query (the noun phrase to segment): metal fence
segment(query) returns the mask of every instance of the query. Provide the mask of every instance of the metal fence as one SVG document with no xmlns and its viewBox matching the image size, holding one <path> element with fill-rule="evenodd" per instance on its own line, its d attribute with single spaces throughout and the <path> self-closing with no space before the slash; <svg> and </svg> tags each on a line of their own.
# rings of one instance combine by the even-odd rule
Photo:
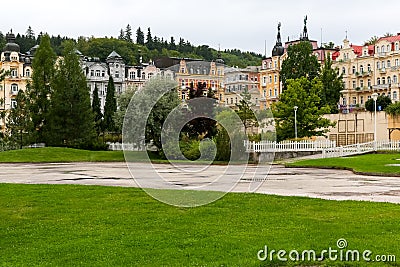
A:
<svg viewBox="0 0 400 267">
<path fill-rule="evenodd" d="M 244 143 L 247 152 L 307 152 L 313 152 L 322 151 L 328 148 L 336 148 L 336 141 L 324 140 L 312 141 L 308 140 L 298 141 L 290 141 L 278 142 L 280 143 L 270 141 L 252 142 L 246 140 Z"/>
</svg>

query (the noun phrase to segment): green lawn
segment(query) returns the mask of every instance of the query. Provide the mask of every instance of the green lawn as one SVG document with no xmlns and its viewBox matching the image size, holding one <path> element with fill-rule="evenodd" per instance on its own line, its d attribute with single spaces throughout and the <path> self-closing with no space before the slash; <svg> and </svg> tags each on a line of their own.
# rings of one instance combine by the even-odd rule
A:
<svg viewBox="0 0 400 267">
<path fill-rule="evenodd" d="M 386 154 L 369 154 L 351 157 L 335 158 L 320 159 L 304 160 L 286 164 L 287 167 L 309 167 L 328 168 L 345 169 L 354 170 L 355 172 L 387 175 L 391 175 L 400 176 L 400 154 L 396 153 L 390 153 Z M 394 164 L 399 166 L 389 166 Z"/>
<path fill-rule="evenodd" d="M 296 265 L 291 262 L 260 262 L 257 258 L 257 252 L 266 245 L 271 249 L 296 250 L 300 251 L 312 249 L 318 251 L 336 247 L 336 241 L 340 238 L 345 238 L 348 243 L 348 249 L 370 250 L 375 254 L 390 254 L 400 257 L 400 206 L 393 204 L 358 202 L 340 202 L 294 197 L 283 197 L 252 194 L 228 194 L 221 200 L 200 208 L 179 208 L 166 205 L 156 201 L 139 189 L 128 188 L 64 185 L 26 185 L 0 184 L 0 265 L 5 266 L 217 266 L 263 266 L 291 264 Z M 327 266 L 365 266 L 366 262 L 349 263 L 325 261 L 321 263 L 304 262 L 301 266 L 323 264 Z M 400 266 L 393 263 L 387 266 Z M 385 266 L 381 263 L 372 266 Z"/>
<path fill-rule="evenodd" d="M 0 162 L 3 163 L 32 162 L 36 163 L 41 162 L 93 162 L 97 161 L 104 162 L 109 162 L 124 161 L 124 155 L 122 151 L 94 151 L 75 149 L 70 148 L 50 147 L 44 148 L 37 148 L 29 149 L 15 150 L 0 152 Z"/>
</svg>

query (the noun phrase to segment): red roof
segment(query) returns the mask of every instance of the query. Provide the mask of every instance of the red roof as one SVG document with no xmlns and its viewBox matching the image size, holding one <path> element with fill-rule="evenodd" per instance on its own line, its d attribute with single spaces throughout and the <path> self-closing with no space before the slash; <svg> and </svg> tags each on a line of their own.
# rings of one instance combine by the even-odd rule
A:
<svg viewBox="0 0 400 267">
<path fill-rule="evenodd" d="M 392 43 L 395 42 L 400 41 L 400 34 L 398 34 L 394 36 L 384 37 L 379 38 L 378 42 L 382 40 L 385 40 Z"/>
<path fill-rule="evenodd" d="M 335 51 L 332 55 L 332 60 L 336 60 L 340 55 L 340 52 L 339 51 Z"/>
<path fill-rule="evenodd" d="M 352 45 L 350 46 L 352 47 L 355 54 L 359 56 L 363 55 L 362 54 L 362 48 L 364 47 L 360 46 Z"/>
<path fill-rule="evenodd" d="M 375 45 L 369 45 L 368 47 L 368 51 L 369 55 L 373 55 L 375 51 Z"/>
</svg>

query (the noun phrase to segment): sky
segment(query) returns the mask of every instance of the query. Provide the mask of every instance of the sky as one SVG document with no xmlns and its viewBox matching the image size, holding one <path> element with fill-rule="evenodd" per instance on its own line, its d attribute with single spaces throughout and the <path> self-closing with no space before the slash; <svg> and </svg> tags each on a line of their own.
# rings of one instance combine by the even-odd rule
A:
<svg viewBox="0 0 400 267">
<path fill-rule="evenodd" d="M 24 34 L 30 25 L 35 33 L 46 32 L 52 35 L 58 35 L 76 38 L 80 36 L 109 37 L 118 37 L 121 28 L 125 29 L 127 24 L 131 25 L 134 34 L 139 25 L 145 33 L 150 26 L 152 34 L 169 40 L 172 35 L 177 41 L 181 37 L 195 45 L 207 45 L 216 49 L 236 49 L 264 54 L 266 42 L 267 57 L 271 55 L 271 51 L 276 41 L 277 25 L 281 21 L 281 32 L 283 41 L 298 39 L 303 27 L 304 16 L 308 16 L 307 22 L 309 38 L 320 42 L 332 42 L 340 46 L 347 35 L 351 43 L 360 45 L 373 36 L 382 36 L 388 32 L 394 34 L 400 33 L 400 23 L 399 18 L 400 0 L 387 0 L 383 2 L 366 0 L 336 0 L 332 1 L 320 0 L 275 0 L 139 0 L 19 0 L 8 9 L 3 5 L 0 19 L 1 31 L 6 34 L 11 28 L 14 33 Z"/>
</svg>

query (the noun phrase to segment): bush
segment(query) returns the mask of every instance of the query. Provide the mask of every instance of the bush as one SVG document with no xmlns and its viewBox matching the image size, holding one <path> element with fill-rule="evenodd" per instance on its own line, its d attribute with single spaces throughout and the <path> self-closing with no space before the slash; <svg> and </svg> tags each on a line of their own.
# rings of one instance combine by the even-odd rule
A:
<svg viewBox="0 0 400 267">
<path fill-rule="evenodd" d="M 392 116 L 399 116 L 400 114 L 400 102 L 396 102 L 396 103 L 391 104 L 388 106 L 387 106 L 385 110 L 387 114 L 391 115 Z"/>
</svg>

